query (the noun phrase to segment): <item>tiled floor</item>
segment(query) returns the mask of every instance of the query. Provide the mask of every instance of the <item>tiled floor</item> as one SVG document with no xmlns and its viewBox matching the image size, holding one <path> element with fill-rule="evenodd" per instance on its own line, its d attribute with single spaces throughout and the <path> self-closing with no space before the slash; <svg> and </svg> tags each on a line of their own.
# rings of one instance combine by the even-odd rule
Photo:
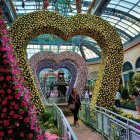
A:
<svg viewBox="0 0 140 140">
<path fill-rule="evenodd" d="M 76 128 L 77 127 L 72 127 L 72 128 L 76 135 L 78 139 L 79 140 L 103 140 L 105 139 L 101 137 L 100 134 L 99 134 L 91 129 L 81 121 L 79 120 L 80 127 Z M 73 125 L 73 117 L 72 116 L 68 116 L 67 119 L 71 126 L 72 123 Z"/>
</svg>

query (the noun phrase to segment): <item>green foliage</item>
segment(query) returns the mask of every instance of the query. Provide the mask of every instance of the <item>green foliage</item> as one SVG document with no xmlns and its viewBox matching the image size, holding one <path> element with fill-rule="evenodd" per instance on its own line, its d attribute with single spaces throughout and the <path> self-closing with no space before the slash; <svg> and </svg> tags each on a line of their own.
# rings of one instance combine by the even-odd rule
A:
<svg viewBox="0 0 140 140">
<path fill-rule="evenodd" d="M 51 115 L 50 113 L 46 111 L 47 112 L 42 113 L 40 117 L 40 120 L 42 124 L 46 122 L 50 119 Z"/>
<path fill-rule="evenodd" d="M 54 117 L 52 117 L 51 112 L 47 111 L 43 113 L 42 113 L 40 117 L 40 120 L 42 128 L 43 129 L 48 132 L 59 135 L 59 131 L 57 127 L 57 120 L 54 119 Z"/>
<path fill-rule="evenodd" d="M 133 76 L 133 82 L 136 87 L 140 88 L 140 72 L 136 72 Z"/>
<path fill-rule="evenodd" d="M 124 87 L 121 93 L 122 100 L 123 98 L 124 100 L 129 99 L 129 93 L 127 88 L 125 87 Z"/>
<path fill-rule="evenodd" d="M 135 107 L 134 100 L 129 100 L 121 102 L 121 105 L 129 107 Z"/>
</svg>

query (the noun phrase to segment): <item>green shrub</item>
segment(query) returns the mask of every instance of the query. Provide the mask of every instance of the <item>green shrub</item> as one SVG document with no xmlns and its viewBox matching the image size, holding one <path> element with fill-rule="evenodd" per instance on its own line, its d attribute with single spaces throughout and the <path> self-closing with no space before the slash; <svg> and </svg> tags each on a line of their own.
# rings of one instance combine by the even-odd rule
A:
<svg viewBox="0 0 140 140">
<path fill-rule="evenodd" d="M 121 93 L 121 95 L 122 99 L 126 100 L 129 99 L 129 93 L 127 88 L 125 87 L 124 87 Z"/>
<path fill-rule="evenodd" d="M 133 81 L 135 86 L 139 88 L 140 88 L 140 72 L 136 72 L 133 76 Z"/>
<path fill-rule="evenodd" d="M 46 122 L 51 118 L 51 114 L 50 113 L 46 111 L 47 112 L 42 113 L 40 117 L 40 120 L 42 124 Z"/>
</svg>

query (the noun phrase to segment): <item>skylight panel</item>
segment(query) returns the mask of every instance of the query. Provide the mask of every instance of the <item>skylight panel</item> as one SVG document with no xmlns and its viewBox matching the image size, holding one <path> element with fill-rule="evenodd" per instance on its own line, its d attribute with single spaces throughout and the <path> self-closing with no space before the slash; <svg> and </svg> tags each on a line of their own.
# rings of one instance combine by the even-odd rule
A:
<svg viewBox="0 0 140 140">
<path fill-rule="evenodd" d="M 135 35 L 128 30 L 126 30 L 124 31 L 130 35 L 130 36 L 134 37 Z"/>
<path fill-rule="evenodd" d="M 120 20 L 125 23 L 126 23 L 126 24 L 131 26 L 133 23 L 128 21 L 124 19 Z"/>
<path fill-rule="evenodd" d="M 87 7 L 82 7 L 82 10 L 87 10 Z"/>
<path fill-rule="evenodd" d="M 43 45 L 43 49 L 45 50 L 49 50 L 50 46 L 48 45 Z"/>
<path fill-rule="evenodd" d="M 140 7 L 136 6 L 132 9 L 136 12 L 139 13 L 140 13 Z"/>
<path fill-rule="evenodd" d="M 121 27 L 127 28 L 130 26 L 122 22 L 119 22 L 118 25 L 123 26 Z"/>
<path fill-rule="evenodd" d="M 114 26 L 115 26 L 115 23 L 110 22 L 111 25 Z"/>
<path fill-rule="evenodd" d="M 34 10 L 26 10 L 26 13 L 30 13 L 35 11 Z"/>
<path fill-rule="evenodd" d="M 115 8 L 117 6 L 113 4 L 108 4 L 108 6 L 106 7 L 111 8 Z"/>
<path fill-rule="evenodd" d="M 121 35 L 121 39 L 125 42 L 127 42 L 127 40 L 123 37 Z"/>
<path fill-rule="evenodd" d="M 105 19 L 108 20 L 110 22 L 117 23 L 119 21 L 114 19 L 109 18 Z"/>
<path fill-rule="evenodd" d="M 139 32 L 134 29 L 135 28 L 130 27 L 127 29 L 133 33 L 133 34 L 137 35 L 138 33 Z"/>
<path fill-rule="evenodd" d="M 118 25 L 114 26 L 118 28 L 120 28 L 118 29 L 125 31 L 123 30 L 127 30 L 125 28 Z"/>
<path fill-rule="evenodd" d="M 24 9 L 23 10 L 19 10 L 19 13 L 24 14 L 22 13 L 26 13 Z"/>
<path fill-rule="evenodd" d="M 108 17 L 114 18 L 112 19 L 120 20 L 120 18 L 118 17 L 108 15 L 110 16 Z"/>
<path fill-rule="evenodd" d="M 116 6 L 119 2 L 119 0 L 111 0 L 110 4 L 111 3 L 112 4 L 116 4 Z"/>
<path fill-rule="evenodd" d="M 120 6 L 116 6 L 118 7 L 114 8 L 124 12 L 128 12 L 130 10 L 128 9 Z"/>
<path fill-rule="evenodd" d="M 125 0 L 125 1 L 136 4 L 139 0 Z"/>
<path fill-rule="evenodd" d="M 120 6 L 125 7 L 131 9 L 133 6 L 133 4 L 123 1 L 122 0 L 119 4 Z"/>
<path fill-rule="evenodd" d="M 134 16 L 138 18 L 140 18 L 140 14 L 137 13 L 133 11 L 130 11 L 129 13 Z"/>
<path fill-rule="evenodd" d="M 133 25 L 130 26 L 133 27 L 135 30 L 140 31 L 140 27 L 136 26 L 138 25 L 133 24 Z"/>
</svg>

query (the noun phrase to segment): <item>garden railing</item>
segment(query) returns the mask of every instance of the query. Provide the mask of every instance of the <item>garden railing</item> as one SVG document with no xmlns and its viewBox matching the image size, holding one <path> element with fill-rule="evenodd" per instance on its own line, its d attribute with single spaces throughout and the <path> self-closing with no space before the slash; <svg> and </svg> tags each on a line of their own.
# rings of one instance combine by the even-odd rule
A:
<svg viewBox="0 0 140 140">
<path fill-rule="evenodd" d="M 110 140 L 140 140 L 140 123 L 138 123 L 134 121 L 124 117 L 118 114 L 104 108 L 98 106 L 94 109 L 90 109 L 90 107 L 89 103 L 82 103 L 80 113 L 79 111 L 79 115 L 80 119 L 87 123 L 88 125 L 94 129 L 99 132 L 105 137 Z"/>
<path fill-rule="evenodd" d="M 60 131 L 60 135 L 61 135 L 63 140 L 78 140 L 70 125 L 64 115 L 61 109 L 55 104 L 53 104 L 53 111 L 54 119 L 57 120 L 57 127 Z"/>
</svg>

